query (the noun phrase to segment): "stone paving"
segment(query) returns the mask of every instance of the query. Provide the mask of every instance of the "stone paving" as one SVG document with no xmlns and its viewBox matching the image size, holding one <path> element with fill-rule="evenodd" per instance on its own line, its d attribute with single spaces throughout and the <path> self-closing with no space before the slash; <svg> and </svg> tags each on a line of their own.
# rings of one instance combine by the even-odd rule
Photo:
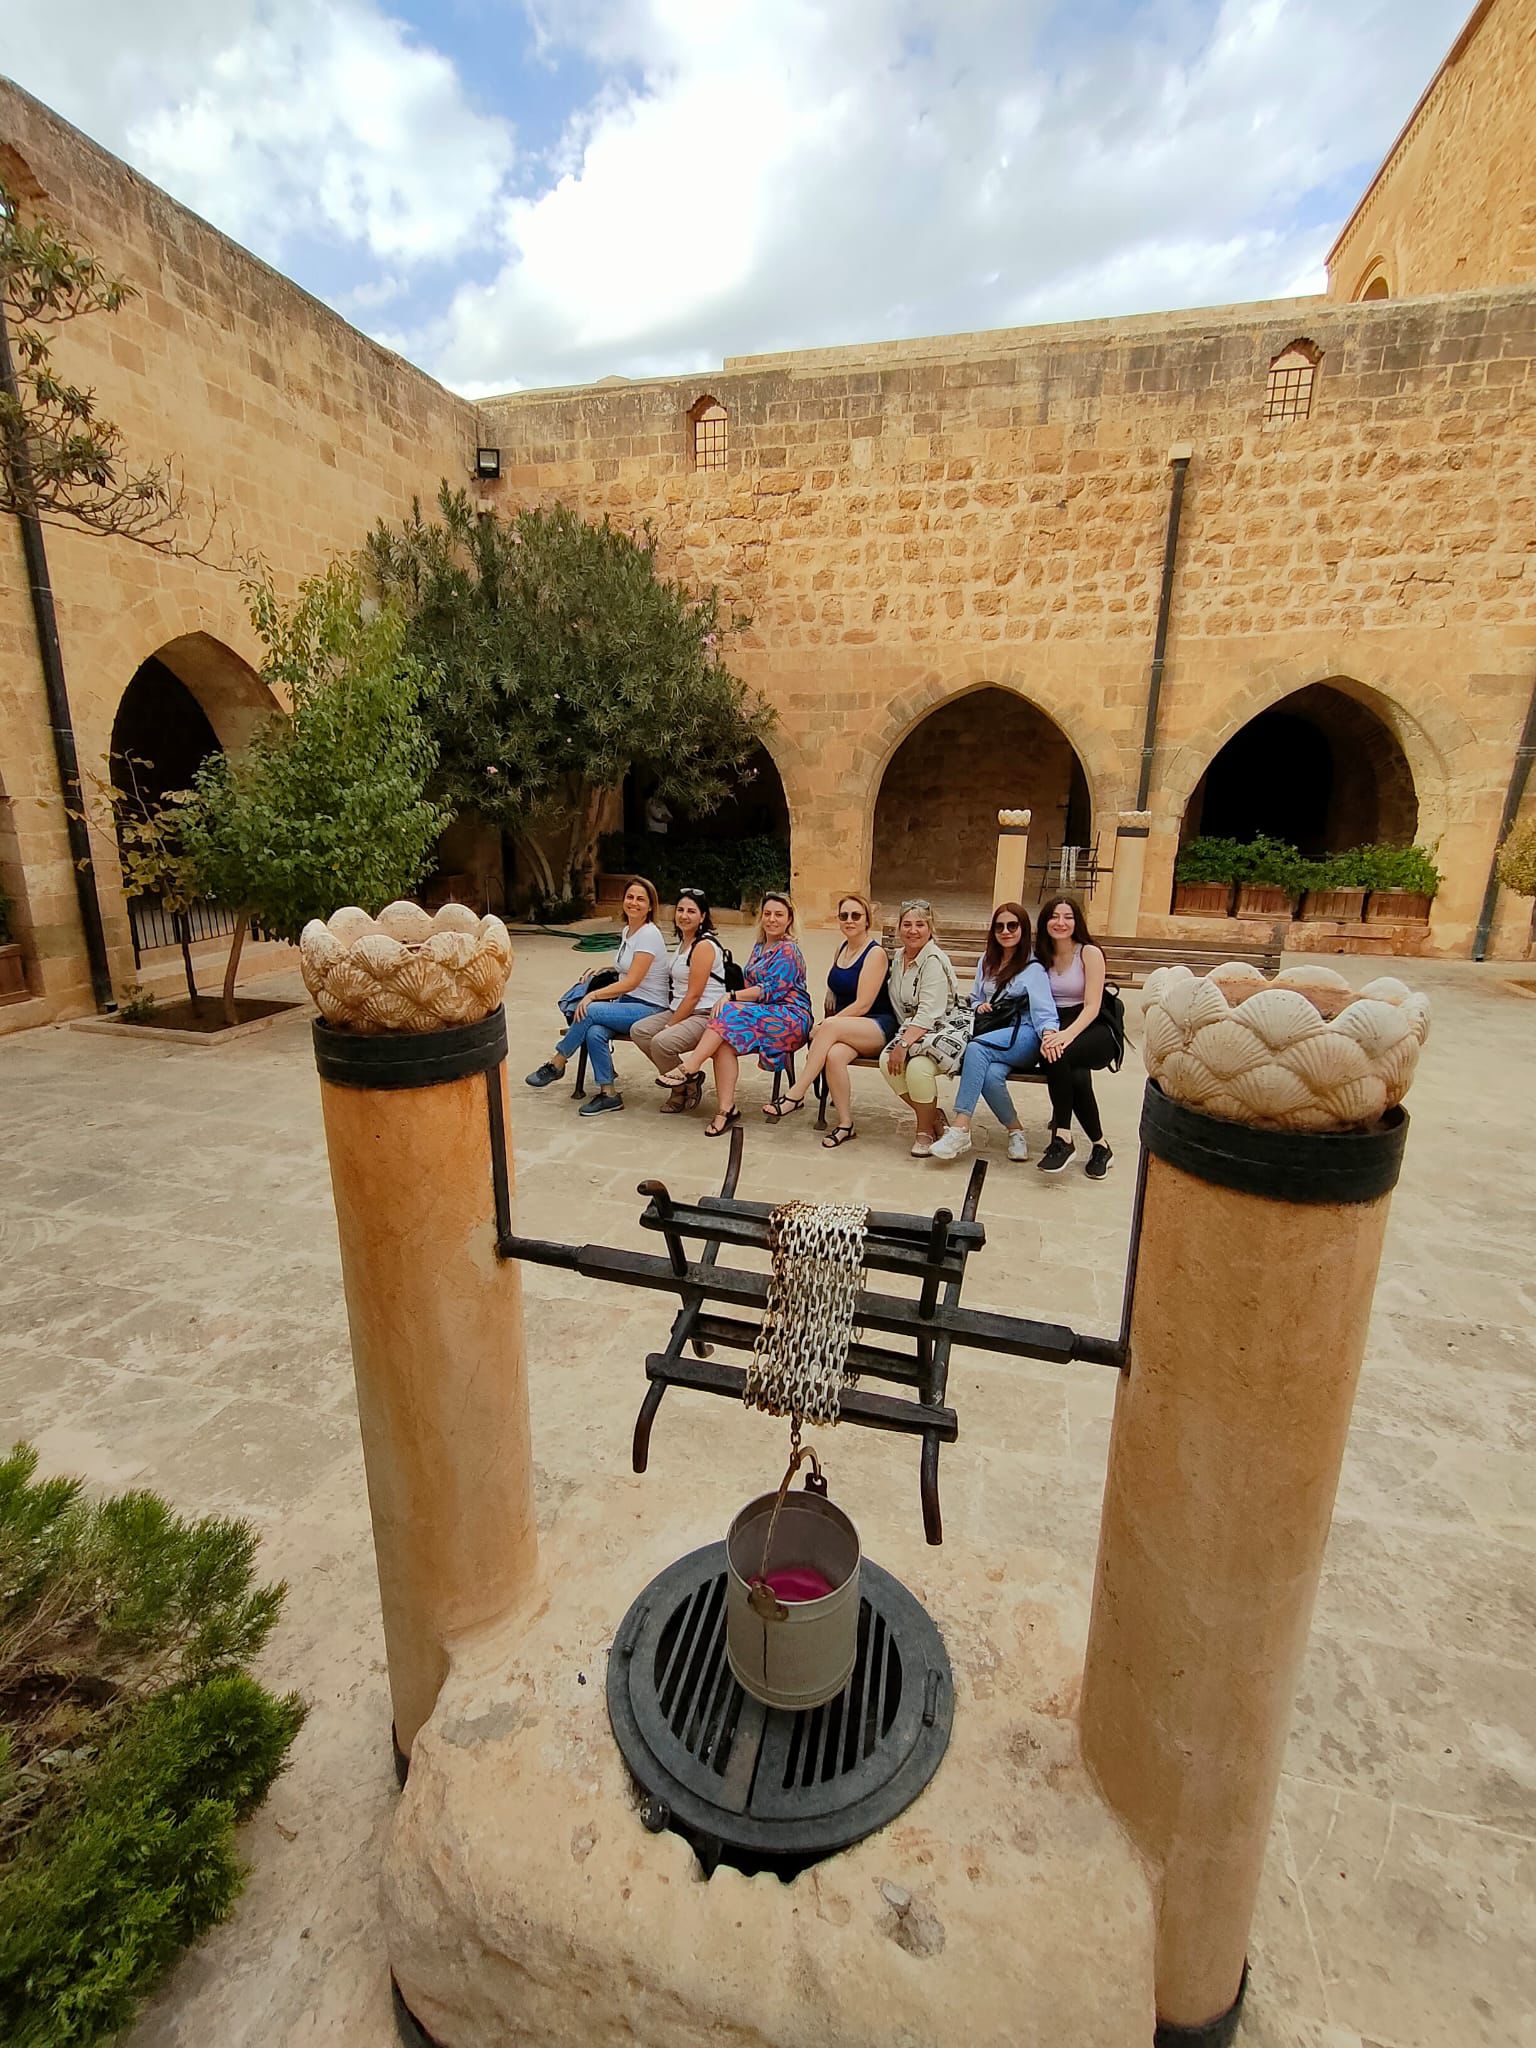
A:
<svg viewBox="0 0 1536 2048">
<path fill-rule="evenodd" d="M 262 1528 L 264 1565 L 292 1588 L 268 1665 L 314 1703 L 290 1770 L 244 1835 L 252 1879 L 233 1920 L 187 1957 L 132 2036 L 133 2048 L 271 2048 L 274 2043 L 383 2048 L 394 2039 L 373 1909 L 374 1873 L 394 1799 L 387 1702 L 340 1286 L 305 1012 L 215 1052 L 47 1029 L 0 1042 L 0 1429 L 38 1442 L 46 1469 L 78 1471 L 100 1486 L 151 1483 L 187 1509 L 242 1512 Z M 1410 1103 L 1414 1116 L 1253 1946 L 1246 2048 L 1494 2048 L 1536 2043 L 1536 1346 L 1531 1244 L 1536 1009 L 1500 986 L 1505 970 L 1410 962 L 1404 972 L 1435 999 L 1435 1026 Z M 1068 1711 L 1086 1620 L 1114 1376 L 956 1354 L 950 1383 L 963 1434 L 944 1462 L 947 1545 L 994 1546 L 1034 1579 L 1031 1670 L 994 1674 Z M 528 1276 L 528 1331 L 541 1524 L 580 1486 L 668 1487 L 701 1485 L 702 1541 L 746 1468 L 723 1405 L 669 1397 L 646 1480 L 627 1480 L 629 1430 L 666 1308 L 559 1273 Z M 542 1233 L 638 1246 L 636 1179 L 658 1173 L 689 1193 L 717 1185 L 725 1148 L 703 1140 L 700 1119 L 656 1119 L 648 1068 L 621 1052 L 630 1105 L 623 1116 L 580 1121 L 562 1089 L 534 1097 L 515 1084 L 549 1042 L 552 998 L 575 964 L 563 941 L 521 938 L 510 1004 L 520 1214 Z M 1104 1186 L 1009 1165 L 986 1119 L 988 1248 L 973 1264 L 967 1299 L 1110 1331 L 1117 1320 L 1141 1078 L 1134 1056 L 1102 1092 L 1118 1167 Z M 750 1130 L 744 1193 L 837 1195 L 919 1210 L 959 1191 L 963 1170 L 909 1160 L 890 1098 L 875 1075 L 858 1075 L 859 1142 L 824 1155 L 806 1118 L 780 1131 Z M 945 1554 L 915 1544 L 916 1458 L 909 1446 L 865 1435 L 838 1453 L 839 1487 L 877 1556 L 941 1585 Z M 1018 1092 L 1038 1150 L 1044 1091 Z M 299 993 L 291 974 L 252 985 L 255 993 Z M 767 1086 L 753 1071 L 742 1092 L 752 1118 Z"/>
</svg>

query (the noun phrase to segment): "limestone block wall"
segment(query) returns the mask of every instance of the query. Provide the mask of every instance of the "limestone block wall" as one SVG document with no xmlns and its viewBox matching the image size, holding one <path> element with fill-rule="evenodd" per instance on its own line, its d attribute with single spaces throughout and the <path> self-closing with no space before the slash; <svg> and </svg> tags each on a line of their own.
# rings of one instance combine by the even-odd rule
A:
<svg viewBox="0 0 1536 2048">
<path fill-rule="evenodd" d="M 1395 297 L 1536 282 L 1536 119 L 1536 10 L 1528 0 L 1480 0 L 1328 257 L 1329 295 L 1348 300 L 1373 292 Z"/>
<path fill-rule="evenodd" d="M 503 447 L 503 503 L 567 500 L 585 513 L 656 526 L 665 567 L 694 583 L 714 583 L 751 622 L 733 657 L 780 714 L 772 740 L 792 811 L 796 887 L 813 919 L 828 916 L 838 889 L 870 880 L 877 798 L 886 765 L 926 713 L 988 683 L 1026 698 L 1059 726 L 1083 763 L 1095 832 L 1112 837 L 1115 814 L 1134 800 L 1174 443 L 1192 445 L 1140 908 L 1143 931 L 1160 928 L 1185 804 L 1219 748 L 1261 710 L 1310 685 L 1328 681 L 1388 727 L 1413 774 L 1421 840 L 1438 841 L 1449 880 L 1434 913 L 1435 949 L 1468 950 L 1536 659 L 1536 289 L 1349 305 L 1314 299 L 731 361 L 720 374 L 489 398 L 479 407 L 484 438 Z M 1266 422 L 1268 365 L 1298 337 L 1322 351 L 1308 419 Z M 724 469 L 694 469 L 687 413 L 706 392 L 727 407 L 729 447 Z M 1505 903 L 1495 943 L 1524 947 L 1522 907 Z"/>
<path fill-rule="evenodd" d="M 140 293 L 117 316 L 93 316 L 61 334 L 57 361 L 122 426 L 135 465 L 174 455 L 185 473 L 194 529 L 217 500 L 220 528 L 208 563 L 171 560 L 120 542 L 54 529 L 46 535 L 81 762 L 102 762 L 120 696 L 141 661 L 157 652 L 193 691 L 223 742 L 239 738 L 266 704 L 249 666 L 257 656 L 232 558 L 259 553 L 286 587 L 357 544 L 376 518 L 403 513 L 413 493 L 434 493 L 440 476 L 467 477 L 477 434 L 473 408 L 374 343 L 10 84 L 0 80 L 0 169 L 26 205 L 50 214 Z M 39 1002 L 0 1012 L 0 1028 L 91 1006 L 38 659 L 14 520 L 0 530 L 0 786 L 10 798 L 11 868 L 22 870 L 36 955 Z M 115 967 L 132 971 L 126 922 L 110 846 L 98 863 Z"/>
</svg>

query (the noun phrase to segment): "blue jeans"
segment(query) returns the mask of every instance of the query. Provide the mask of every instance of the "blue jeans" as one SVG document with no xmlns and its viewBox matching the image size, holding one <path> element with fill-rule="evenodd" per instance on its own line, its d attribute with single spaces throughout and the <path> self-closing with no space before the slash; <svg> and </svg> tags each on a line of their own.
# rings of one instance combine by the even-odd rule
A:
<svg viewBox="0 0 1536 2048">
<path fill-rule="evenodd" d="M 1040 1040 L 1037 1031 L 1026 1021 L 1020 1021 L 1016 1033 L 1012 1026 L 972 1038 L 963 1057 L 954 1113 L 970 1117 L 980 1098 L 1005 1128 L 1011 1128 L 1019 1119 L 1007 1087 L 1008 1074 L 1032 1065 L 1038 1056 Z"/>
<path fill-rule="evenodd" d="M 567 1059 L 586 1046 L 592 1079 L 600 1087 L 612 1086 L 615 1076 L 610 1042 L 616 1037 L 627 1037 L 632 1024 L 666 1007 L 628 996 L 609 1001 L 597 996 L 579 1022 L 572 1022 L 557 1043 L 557 1051 Z"/>
</svg>

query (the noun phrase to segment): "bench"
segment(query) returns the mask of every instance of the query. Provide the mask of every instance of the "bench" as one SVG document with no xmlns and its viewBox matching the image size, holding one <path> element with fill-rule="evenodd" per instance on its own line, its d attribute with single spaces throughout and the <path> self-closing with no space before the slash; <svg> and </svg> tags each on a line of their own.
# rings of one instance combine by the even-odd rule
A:
<svg viewBox="0 0 1536 2048">
<path fill-rule="evenodd" d="M 794 1056 L 791 1054 L 786 1068 L 777 1069 L 773 1074 L 772 1101 L 777 1106 L 787 1078 L 789 1086 L 793 1086 L 796 1076 Z M 586 1099 L 587 1049 L 584 1042 L 579 1053 L 576 1080 L 572 1092 L 572 1100 L 582 1100 Z M 616 1044 L 628 1041 L 628 1033 L 614 1036 L 612 1042 Z"/>
</svg>

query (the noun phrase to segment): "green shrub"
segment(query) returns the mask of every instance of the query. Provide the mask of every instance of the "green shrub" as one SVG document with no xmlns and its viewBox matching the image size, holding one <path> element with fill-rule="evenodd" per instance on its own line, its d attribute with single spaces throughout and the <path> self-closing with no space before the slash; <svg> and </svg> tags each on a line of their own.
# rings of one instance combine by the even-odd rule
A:
<svg viewBox="0 0 1536 2048">
<path fill-rule="evenodd" d="M 1518 895 L 1536 898 L 1536 816 L 1532 816 L 1514 827 L 1504 841 L 1498 853 L 1497 872 L 1502 884 Z"/>
<path fill-rule="evenodd" d="M 227 1913 L 241 1883 L 233 1828 L 265 1796 L 304 1718 L 299 1700 L 273 1696 L 240 1667 L 261 1649 L 280 1611 L 285 1588 L 253 1585 L 256 1536 L 246 1524 L 218 1517 L 188 1522 L 147 1491 L 89 1503 L 72 1479 L 36 1480 L 36 1451 L 19 1444 L 0 1464 L 0 2038 L 13 2048 L 83 2048 L 118 2031 L 186 1943 Z"/>
<path fill-rule="evenodd" d="M 600 858 L 605 873 L 643 873 L 655 883 L 665 905 L 683 886 L 700 888 L 715 908 L 755 905 L 767 889 L 786 889 L 789 882 L 789 848 L 770 836 L 727 841 L 675 839 L 670 834 L 616 833 L 604 836 L 600 843 Z"/>
<path fill-rule="evenodd" d="M 1302 857 L 1295 846 L 1265 834 L 1237 846 L 1235 878 L 1238 882 L 1284 889 L 1289 895 L 1298 896 L 1309 886 L 1308 878 L 1313 865 Z"/>
<path fill-rule="evenodd" d="M 1175 866 L 1175 880 L 1181 884 L 1230 883 L 1236 881 L 1245 856 L 1245 844 L 1233 839 L 1210 837 L 1197 837 L 1180 849 Z"/>
<path fill-rule="evenodd" d="M 1320 886 L 1339 888 L 1362 887 L 1372 891 L 1407 891 L 1434 897 L 1442 878 L 1429 850 L 1413 845 L 1405 846 L 1374 842 L 1330 856 L 1325 864 L 1332 879 Z"/>
</svg>

